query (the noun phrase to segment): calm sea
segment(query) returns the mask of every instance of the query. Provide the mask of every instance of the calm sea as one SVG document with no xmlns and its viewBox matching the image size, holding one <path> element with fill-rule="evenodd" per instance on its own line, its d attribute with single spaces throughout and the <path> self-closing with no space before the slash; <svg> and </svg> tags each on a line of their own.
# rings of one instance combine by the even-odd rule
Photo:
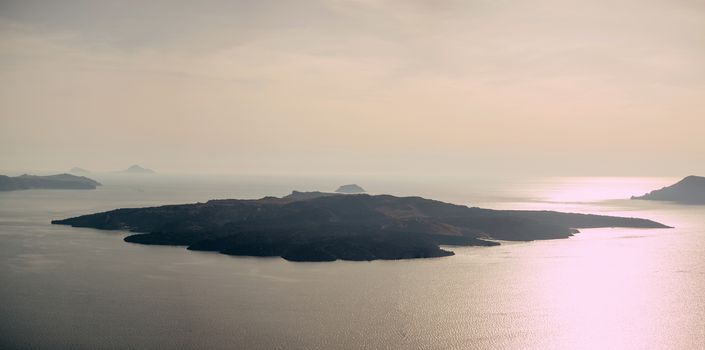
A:
<svg viewBox="0 0 705 350">
<path fill-rule="evenodd" d="M 94 175 L 106 185 L 95 191 L 36 190 L 0 193 L 0 349 L 506 349 L 705 349 L 705 207 L 623 200 L 675 182 L 676 178 L 538 178 L 534 179 L 410 178 L 217 177 Z M 664 230 L 589 229 L 570 239 L 506 244 L 496 247 L 451 247 L 456 256 L 436 259 L 396 261 L 313 263 L 291 263 L 278 258 L 247 258 L 188 251 L 180 247 L 154 247 L 123 243 L 124 233 L 50 225 L 49 220 L 116 208 L 204 201 L 215 198 L 251 198 L 286 194 L 292 190 L 329 190 L 355 181 L 371 192 L 421 196 L 463 204 L 501 209 L 545 209 L 651 218 L 677 228 Z"/>
</svg>

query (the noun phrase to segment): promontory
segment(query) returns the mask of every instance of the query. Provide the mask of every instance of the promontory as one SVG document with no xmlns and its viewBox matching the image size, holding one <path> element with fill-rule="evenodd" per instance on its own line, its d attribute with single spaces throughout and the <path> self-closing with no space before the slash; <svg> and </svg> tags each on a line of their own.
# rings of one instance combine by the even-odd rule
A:
<svg viewBox="0 0 705 350">
<path fill-rule="evenodd" d="M 633 196 L 632 199 L 660 201 L 667 201 L 688 204 L 705 204 L 705 177 L 691 175 L 684 178 L 675 184 L 653 191 L 642 196 Z"/>
</svg>

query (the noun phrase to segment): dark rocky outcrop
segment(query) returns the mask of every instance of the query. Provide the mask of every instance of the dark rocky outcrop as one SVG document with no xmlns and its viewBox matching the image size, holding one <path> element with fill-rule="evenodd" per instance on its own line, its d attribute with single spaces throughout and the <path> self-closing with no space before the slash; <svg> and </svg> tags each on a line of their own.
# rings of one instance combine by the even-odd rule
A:
<svg viewBox="0 0 705 350">
<path fill-rule="evenodd" d="M 214 200 L 203 203 L 142 208 L 120 209 L 55 221 L 51 223 L 111 230 L 128 230 L 140 233 L 124 238 L 127 242 L 163 245 L 183 245 L 192 250 L 218 251 L 225 254 L 255 256 L 280 256 L 288 260 L 307 261 L 397 259 L 440 257 L 453 254 L 438 245 L 463 245 L 488 246 L 500 244 L 489 239 L 526 241 L 530 240 L 566 238 L 575 234 L 578 227 L 621 227 L 664 228 L 668 226 L 645 219 L 564 213 L 545 211 L 503 211 L 475 208 L 416 197 L 398 197 L 387 195 L 350 195 L 295 191 L 291 195 L 279 198 L 267 197 L 256 200 Z"/>
<path fill-rule="evenodd" d="M 86 177 L 67 174 L 62 174 L 46 176 L 38 176 L 25 174 L 17 177 L 11 177 L 0 175 L 0 191 L 24 190 L 31 189 L 94 189 L 102 184 L 96 181 Z"/>
<path fill-rule="evenodd" d="M 680 181 L 672 185 L 651 192 L 642 196 L 634 196 L 630 199 L 678 202 L 678 203 L 689 204 L 705 204 L 705 177 L 697 176 L 688 176 Z"/>
</svg>

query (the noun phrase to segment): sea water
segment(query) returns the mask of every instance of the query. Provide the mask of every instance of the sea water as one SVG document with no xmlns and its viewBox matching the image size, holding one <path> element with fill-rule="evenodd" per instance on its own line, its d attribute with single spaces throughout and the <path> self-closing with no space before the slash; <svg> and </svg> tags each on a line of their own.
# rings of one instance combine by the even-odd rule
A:
<svg viewBox="0 0 705 350">
<path fill-rule="evenodd" d="M 675 182 L 676 178 L 535 178 L 529 179 L 425 178 L 344 177 L 146 176 L 95 174 L 105 185 L 94 191 L 42 190 L 0 192 L 0 349 L 502 349 L 705 349 L 705 206 L 688 206 L 626 199 Z M 587 229 L 569 239 L 528 242 L 505 242 L 499 247 L 448 247 L 457 255 L 435 259 L 359 262 L 294 263 L 278 258 L 231 257 L 215 253 L 187 251 L 184 247 L 144 246 L 121 241 L 129 233 L 50 225 L 51 220 L 117 208 L 200 202 L 216 198 L 256 198 L 268 195 L 282 196 L 295 189 L 330 191 L 347 182 L 357 182 L 371 192 L 421 196 L 461 204 L 499 209 L 556 210 L 649 218 L 676 227 L 672 229 Z"/>
</svg>

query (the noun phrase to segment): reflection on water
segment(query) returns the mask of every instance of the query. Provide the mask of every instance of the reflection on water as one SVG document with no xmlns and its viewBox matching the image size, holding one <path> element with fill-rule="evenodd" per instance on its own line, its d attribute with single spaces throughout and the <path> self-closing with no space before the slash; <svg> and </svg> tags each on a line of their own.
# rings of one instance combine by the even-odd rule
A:
<svg viewBox="0 0 705 350">
<path fill-rule="evenodd" d="M 220 179 L 202 180 L 170 179 L 149 183 L 104 181 L 106 186 L 96 191 L 26 191 L 0 194 L 0 315 L 0 348 L 29 347 L 54 348 L 276 348 L 457 349 L 478 348 L 595 349 L 644 349 L 705 348 L 705 207 L 621 200 L 668 184 L 675 179 L 537 179 L 509 182 L 484 181 L 420 183 L 370 179 L 361 185 L 375 192 L 422 195 L 462 203 L 500 208 L 549 209 L 646 217 L 677 227 L 669 230 L 587 229 L 570 239 L 523 243 L 508 243 L 493 248 L 452 247 L 457 256 L 429 260 L 319 263 L 292 263 L 279 259 L 239 258 L 168 247 L 151 247 L 123 243 L 121 233 L 48 225 L 50 219 L 117 207 L 200 201 L 218 197 L 254 197 L 285 194 L 289 189 L 327 189 L 348 181 L 299 179 Z"/>
<path fill-rule="evenodd" d="M 583 178 L 549 178 L 539 187 L 530 190 L 540 194 L 543 200 L 551 202 L 595 202 L 607 200 L 629 198 L 634 195 L 640 195 L 674 183 L 678 180 L 674 178 L 605 177 L 587 177 Z"/>
<path fill-rule="evenodd" d="M 654 236 L 627 230 L 588 230 L 577 237 L 575 245 L 545 246 L 543 254 L 560 254 L 557 259 L 538 267 L 542 272 L 539 282 L 541 286 L 534 296 L 535 300 L 544 307 L 559 331 L 553 345 L 576 349 L 617 348 L 649 348 L 657 345 L 666 346 L 662 339 L 671 335 L 660 333 L 664 315 L 658 309 L 665 303 L 670 303 L 673 292 L 664 287 L 664 282 L 660 267 L 672 252 L 663 257 Z M 628 237 L 640 237 L 639 241 L 635 240 L 623 241 Z M 553 264 L 565 265 L 559 268 Z"/>
</svg>

